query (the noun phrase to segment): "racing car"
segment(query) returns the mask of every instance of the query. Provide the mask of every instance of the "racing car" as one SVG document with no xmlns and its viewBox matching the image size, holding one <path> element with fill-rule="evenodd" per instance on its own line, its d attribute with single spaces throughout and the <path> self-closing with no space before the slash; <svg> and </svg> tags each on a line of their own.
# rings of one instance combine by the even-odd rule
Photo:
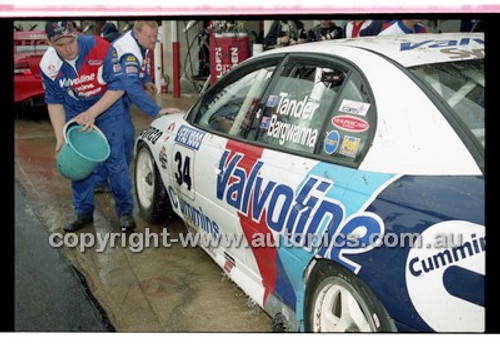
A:
<svg viewBox="0 0 500 349">
<path fill-rule="evenodd" d="M 43 97 L 45 96 L 39 69 L 39 64 L 42 57 L 48 46 L 45 32 L 42 30 L 34 30 L 30 31 L 14 31 L 14 103 L 33 105 L 44 105 Z"/>
<path fill-rule="evenodd" d="M 136 140 L 134 176 L 136 196 L 141 215 L 149 221 L 161 220 L 171 212 L 179 215 L 192 235 L 209 238 L 200 246 L 247 295 L 288 331 L 325 332 L 483 332 L 485 328 L 485 195 L 484 154 L 485 145 L 484 70 L 485 42 L 483 33 L 444 33 L 332 40 L 270 50 L 245 60 L 206 91 L 186 113 L 158 117 Z"/>
</svg>

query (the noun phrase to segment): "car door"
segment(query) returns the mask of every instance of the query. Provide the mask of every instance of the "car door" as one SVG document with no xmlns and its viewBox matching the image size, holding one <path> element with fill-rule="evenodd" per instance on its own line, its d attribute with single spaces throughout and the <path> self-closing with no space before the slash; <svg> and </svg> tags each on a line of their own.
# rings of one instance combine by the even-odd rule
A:
<svg viewBox="0 0 500 349">
<path fill-rule="evenodd" d="M 190 201 L 203 218 L 211 222 L 211 237 L 215 243 L 205 246 L 208 251 L 220 266 L 251 295 L 259 294 L 260 279 L 246 267 L 245 258 L 246 248 L 242 247 L 245 242 L 239 223 L 238 210 L 243 201 L 245 181 L 248 175 L 241 168 L 240 160 L 246 153 L 245 162 L 255 161 L 253 154 L 257 154 L 259 150 L 246 144 L 243 136 L 251 123 L 260 99 L 280 61 L 281 57 L 277 56 L 259 60 L 253 64 L 248 64 L 230 73 L 210 89 L 188 117 L 194 128 L 204 133 L 197 154 L 196 162 L 192 163 L 195 185 L 194 199 Z M 182 152 L 178 157 L 186 159 L 191 155 Z M 174 148 L 174 160 L 178 150 Z M 232 188 L 228 194 L 228 187 Z"/>
<path fill-rule="evenodd" d="M 271 243 L 265 247 L 253 245 L 247 257 L 247 264 L 258 270 L 262 277 L 265 290 L 262 301 L 268 309 L 279 303 L 284 303 L 295 311 L 301 312 L 304 292 L 304 271 L 315 255 L 324 255 L 355 269 L 355 263 L 350 261 L 339 249 L 332 249 L 330 243 L 335 234 L 336 241 L 341 242 L 340 230 L 348 221 L 349 216 L 360 219 L 347 228 L 362 222 L 376 225 L 371 216 L 355 216 L 373 192 L 373 186 L 386 178 L 379 179 L 365 186 L 371 188 L 355 187 L 363 178 L 356 169 L 367 151 L 375 129 L 375 108 L 368 86 L 354 67 L 343 61 L 310 55 L 293 54 L 289 56 L 287 61 L 265 93 L 247 137 L 249 143 L 264 147 L 259 160 L 259 171 L 255 178 L 253 192 L 260 193 L 247 211 L 241 211 L 240 224 L 248 237 L 252 231 L 267 232 Z"/>
</svg>

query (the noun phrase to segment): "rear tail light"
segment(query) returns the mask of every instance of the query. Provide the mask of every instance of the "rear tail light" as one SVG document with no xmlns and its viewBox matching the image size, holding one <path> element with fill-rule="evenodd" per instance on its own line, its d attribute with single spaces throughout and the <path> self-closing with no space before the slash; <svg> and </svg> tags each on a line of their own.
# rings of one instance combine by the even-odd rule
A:
<svg viewBox="0 0 500 349">
<path fill-rule="evenodd" d="M 17 75 L 25 75 L 30 76 L 28 75 L 33 75 L 33 73 L 30 68 L 28 63 L 24 62 L 19 62 L 21 63 L 15 63 L 14 68 L 14 74 Z"/>
</svg>

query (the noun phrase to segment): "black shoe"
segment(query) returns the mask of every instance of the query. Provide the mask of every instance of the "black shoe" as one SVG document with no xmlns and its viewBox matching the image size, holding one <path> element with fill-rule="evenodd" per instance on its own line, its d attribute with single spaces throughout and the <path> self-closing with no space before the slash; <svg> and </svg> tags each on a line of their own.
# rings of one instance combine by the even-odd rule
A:
<svg viewBox="0 0 500 349">
<path fill-rule="evenodd" d="M 110 193 L 111 191 L 109 187 L 110 186 L 104 186 L 100 187 L 102 186 L 96 187 L 98 186 L 94 187 L 94 192 L 95 194 L 106 193 Z"/>
<path fill-rule="evenodd" d="M 63 227 L 63 228 L 65 232 L 72 232 L 80 229 L 87 224 L 92 222 L 93 220 L 93 215 L 91 214 L 89 215 L 75 215 L 72 220 Z"/>
<path fill-rule="evenodd" d="M 121 229 L 126 231 L 132 229 L 136 227 L 136 225 L 134 219 L 132 215 L 123 215 L 119 217 L 119 221 L 120 227 Z"/>
</svg>

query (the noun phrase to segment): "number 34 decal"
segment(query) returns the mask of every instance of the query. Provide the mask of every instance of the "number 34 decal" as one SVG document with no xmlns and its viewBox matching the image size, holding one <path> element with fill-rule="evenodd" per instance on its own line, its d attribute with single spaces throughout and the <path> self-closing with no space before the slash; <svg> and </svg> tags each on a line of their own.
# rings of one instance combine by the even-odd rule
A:
<svg viewBox="0 0 500 349">
<path fill-rule="evenodd" d="M 172 166 L 173 176 L 178 187 L 177 188 L 181 193 L 190 198 L 194 200 L 194 179 L 193 175 L 194 159 L 194 153 L 192 150 L 182 146 L 174 145 L 173 154 L 174 165 Z"/>
<path fill-rule="evenodd" d="M 190 168 L 191 158 L 185 155 L 184 160 L 180 151 L 176 151 L 174 159 L 177 164 L 177 172 L 175 173 L 175 177 L 178 185 L 183 185 L 181 184 L 186 183 L 188 190 L 191 190 L 191 186 L 192 182 L 190 172 L 191 174 Z"/>
</svg>

